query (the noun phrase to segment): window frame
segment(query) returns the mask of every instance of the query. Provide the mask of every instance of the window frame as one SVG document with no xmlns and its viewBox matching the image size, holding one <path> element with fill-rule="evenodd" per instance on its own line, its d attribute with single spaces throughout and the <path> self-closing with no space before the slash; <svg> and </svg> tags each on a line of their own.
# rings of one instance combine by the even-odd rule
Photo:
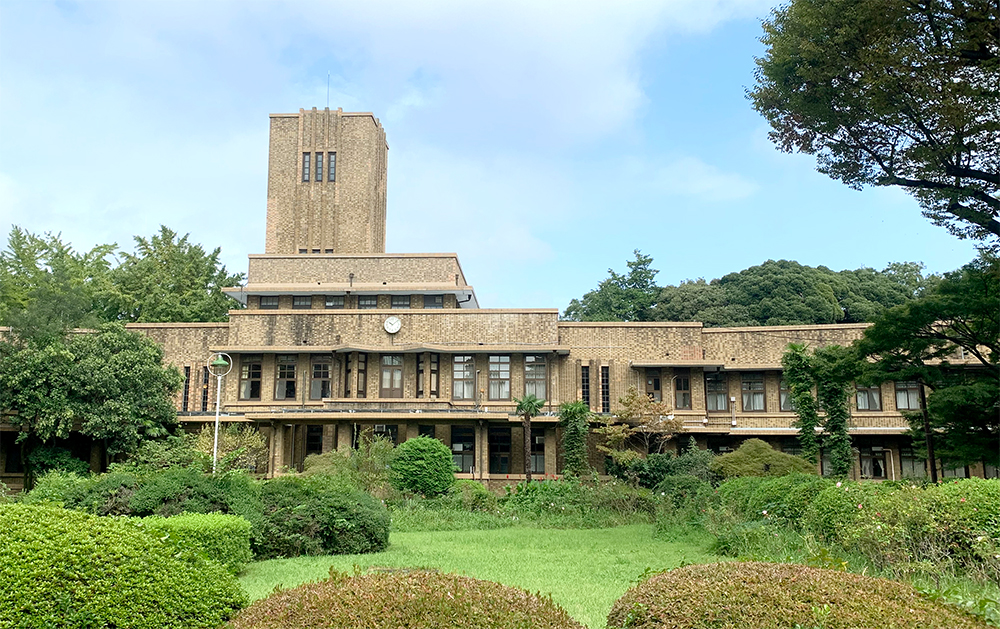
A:
<svg viewBox="0 0 1000 629">
<path fill-rule="evenodd" d="M 727 412 L 729 409 L 729 402 L 728 379 L 727 375 L 721 371 L 704 372 L 704 377 L 706 412 Z M 712 398 L 714 395 L 716 399 L 713 409 Z M 718 403 L 721 399 L 721 409 Z"/>
<path fill-rule="evenodd" d="M 346 306 L 346 297 L 343 295 L 326 295 L 324 301 L 324 305 L 326 309 L 344 309 Z"/>
<path fill-rule="evenodd" d="M 311 152 L 305 152 L 302 154 L 301 173 L 301 182 L 310 182 L 311 160 Z"/>
<path fill-rule="evenodd" d="M 238 398 L 241 401 L 261 401 L 262 377 L 262 368 L 263 356 L 260 354 L 242 354 L 240 361 L 240 376 Z M 256 394 L 254 397 L 254 390 L 256 387 Z"/>
<path fill-rule="evenodd" d="M 280 297 L 273 295 L 262 295 L 258 297 L 258 309 L 280 309 Z M 265 299 L 268 302 L 265 304 Z"/>
<path fill-rule="evenodd" d="M 357 295 L 357 309 L 378 309 L 378 295 Z"/>
<path fill-rule="evenodd" d="M 458 473 L 474 473 L 475 469 L 475 456 L 476 452 L 475 433 L 475 428 L 472 426 L 460 425 L 450 425 L 450 448 L 452 452 L 453 464 L 460 469 Z M 457 451 L 454 447 L 459 444 L 463 444 L 462 448 Z M 456 436 L 464 437 L 460 440 L 456 440 Z M 466 470 L 466 463 L 468 463 L 468 470 Z M 466 450 L 465 445 L 469 446 Z"/>
<path fill-rule="evenodd" d="M 877 412 L 883 410 L 881 398 L 881 386 L 874 386 L 870 387 L 856 384 L 855 407 L 858 411 Z M 862 395 L 866 400 L 864 409 L 862 407 Z M 873 398 L 875 402 L 874 409 L 871 405 Z"/>
<path fill-rule="evenodd" d="M 292 295 L 292 309 L 312 309 L 312 295 Z"/>
<path fill-rule="evenodd" d="M 336 152 L 327 152 L 327 182 L 336 182 Z"/>
<path fill-rule="evenodd" d="M 404 388 L 404 360 L 402 354 L 382 354 L 380 358 L 379 399 L 402 399 Z M 389 386 L 386 388 L 386 379 L 387 375 L 389 379 Z"/>
<path fill-rule="evenodd" d="M 279 354 L 275 356 L 275 378 L 274 401 L 293 401 L 297 400 L 297 356 L 293 354 Z M 282 385 L 284 382 L 284 391 L 279 395 Z"/>
<path fill-rule="evenodd" d="M 444 294 L 436 294 L 434 295 L 424 295 L 423 298 L 424 309 L 444 309 Z"/>
<path fill-rule="evenodd" d="M 316 355 L 311 358 L 310 363 L 311 367 L 310 372 L 311 376 L 310 381 L 310 400 L 319 400 L 332 397 L 333 389 L 332 385 L 333 361 L 333 355 Z M 317 384 L 319 384 L 319 390 L 317 393 Z"/>
<path fill-rule="evenodd" d="M 440 354 L 436 353 L 430 353 L 430 371 L 429 369 L 430 381 L 428 388 L 425 383 L 425 378 L 427 374 L 427 367 L 424 361 L 424 354 L 422 353 L 417 355 L 417 398 L 431 397 L 440 397 Z"/>
<path fill-rule="evenodd" d="M 452 400 L 476 400 L 475 385 L 475 359 L 474 355 L 468 354 L 456 354 L 452 356 Z M 462 383 L 461 390 L 462 395 L 459 395 L 459 388 L 458 383 Z"/>
<path fill-rule="evenodd" d="M 547 360 L 547 356 L 543 354 L 524 354 L 524 396 L 531 394 L 541 400 L 547 400 L 548 369 Z"/>
<path fill-rule="evenodd" d="M 317 182 L 322 182 L 324 178 L 323 157 L 323 152 L 316 152 L 314 160 L 314 175 L 313 179 Z M 314 251 L 314 253 L 318 253 L 318 251 Z"/>
<path fill-rule="evenodd" d="M 511 356 L 508 354 L 492 354 L 488 356 L 488 376 L 487 399 L 491 401 L 509 401 L 511 397 Z"/>
<path fill-rule="evenodd" d="M 691 374 L 690 369 L 684 369 L 678 368 L 674 370 L 673 382 L 674 398 L 674 408 L 677 410 L 692 410 L 693 407 L 691 389 Z"/>
<path fill-rule="evenodd" d="M 760 371 L 754 371 L 750 372 L 741 372 L 740 376 L 741 390 L 741 403 L 742 412 L 747 413 L 751 413 L 766 412 L 767 408 L 766 395 L 766 376 L 764 372 Z M 753 387 L 759 383 L 759 389 Z M 751 403 L 748 406 L 748 399 Z"/>
<path fill-rule="evenodd" d="M 604 365 L 600 367 L 600 374 L 601 380 L 600 384 L 601 388 L 601 412 L 606 414 L 611 412 L 610 372 L 610 365 Z"/>
<path fill-rule="evenodd" d="M 357 354 L 356 369 L 356 382 L 357 398 L 367 398 L 367 375 L 368 357 L 367 353 L 360 352 Z"/>
<path fill-rule="evenodd" d="M 581 401 L 585 403 L 589 409 L 591 403 L 590 394 L 590 365 L 581 365 L 580 371 L 581 385 L 580 389 L 581 393 Z"/>
<path fill-rule="evenodd" d="M 488 427 L 487 437 L 488 447 L 488 468 L 490 474 L 511 474 L 511 467 L 513 447 L 512 431 L 510 426 L 499 426 L 493 425 Z"/>
<path fill-rule="evenodd" d="M 915 381 L 894 381 L 894 398 L 897 410 L 921 410 L 920 395 L 920 384 Z M 907 401 L 907 406 L 900 406 L 900 394 L 906 395 Z"/>
<path fill-rule="evenodd" d="M 410 309 L 412 300 L 410 295 L 390 295 L 390 309 Z"/>
</svg>

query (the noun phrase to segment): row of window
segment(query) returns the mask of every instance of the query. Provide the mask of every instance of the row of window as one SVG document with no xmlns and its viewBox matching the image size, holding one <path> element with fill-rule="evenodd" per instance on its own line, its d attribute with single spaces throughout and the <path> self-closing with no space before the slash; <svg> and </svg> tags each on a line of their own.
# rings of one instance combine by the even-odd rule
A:
<svg viewBox="0 0 1000 629">
<path fill-rule="evenodd" d="M 452 360 L 452 400 L 477 400 L 475 361 L 474 355 L 453 355 Z M 511 357 L 507 355 L 489 355 L 488 360 L 487 399 L 491 401 L 506 401 L 511 399 Z M 387 354 L 380 356 L 379 398 L 403 398 L 404 363 L 402 355 Z M 292 401 L 298 398 L 297 355 L 276 355 L 274 400 Z M 263 355 L 259 354 L 242 355 L 240 367 L 239 400 L 261 400 Z M 332 355 L 315 355 L 310 362 L 309 399 L 316 400 L 333 397 Z M 543 401 L 547 395 L 547 364 L 545 355 L 524 355 L 524 395 L 532 394 Z M 417 354 L 416 397 L 439 396 L 440 354 L 431 354 L 426 365 L 424 354 Z M 351 382 L 357 382 L 357 397 L 367 398 L 368 354 L 359 353 L 355 362 L 356 380 L 352 377 L 350 364 L 346 366 L 344 372 L 344 397 L 351 397 Z"/>
<path fill-rule="evenodd" d="M 306 295 L 292 297 L 292 309 L 312 309 L 317 299 L 322 299 L 326 309 L 345 309 L 347 302 L 345 295 L 335 295 L 319 296 Z M 390 295 L 390 307 L 394 309 L 407 309 L 413 307 L 413 295 Z M 356 305 L 357 309 L 376 309 L 378 305 L 378 295 L 358 295 Z M 423 295 L 423 308 L 428 309 L 442 309 L 444 305 L 444 295 Z M 280 296 L 259 296 L 259 309 L 278 309 L 280 304 Z"/>
<path fill-rule="evenodd" d="M 333 182 L 336 180 L 336 152 L 330 152 L 326 153 L 326 168 L 324 172 L 324 152 L 318 152 L 314 154 L 308 152 L 304 152 L 302 158 L 302 166 L 301 177 L 303 182 L 308 182 L 311 180 L 318 182 L 323 181 L 325 175 L 326 181 Z"/>
</svg>

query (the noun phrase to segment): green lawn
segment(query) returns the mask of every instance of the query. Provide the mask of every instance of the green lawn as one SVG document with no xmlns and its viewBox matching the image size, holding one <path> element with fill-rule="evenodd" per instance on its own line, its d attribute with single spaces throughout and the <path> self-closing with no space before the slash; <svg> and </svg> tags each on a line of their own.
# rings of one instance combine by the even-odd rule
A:
<svg viewBox="0 0 1000 629">
<path fill-rule="evenodd" d="M 255 562 L 241 576 L 241 583 L 254 599 L 265 597 L 277 586 L 290 587 L 327 576 L 331 567 L 350 573 L 354 566 L 424 567 L 463 574 L 548 594 L 575 618 L 593 629 L 603 628 L 611 605 L 648 569 L 659 570 L 687 563 L 702 563 L 720 559 L 707 552 L 708 538 L 697 534 L 669 541 L 654 539 L 650 525 L 632 525 L 615 528 L 564 530 L 521 528 L 485 530 L 391 533 L 389 550 L 382 553 L 363 555 L 306 557 Z"/>
</svg>

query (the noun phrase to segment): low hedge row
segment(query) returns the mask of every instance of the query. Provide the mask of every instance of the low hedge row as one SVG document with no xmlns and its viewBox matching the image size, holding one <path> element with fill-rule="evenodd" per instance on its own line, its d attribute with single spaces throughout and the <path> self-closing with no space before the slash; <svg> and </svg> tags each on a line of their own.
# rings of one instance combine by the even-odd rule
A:
<svg viewBox="0 0 1000 629">
<path fill-rule="evenodd" d="M 141 520 L 141 525 L 180 551 L 200 553 L 206 558 L 219 562 L 232 574 L 238 574 L 253 558 L 251 547 L 251 523 L 241 517 L 216 513 L 208 514 L 186 513 L 168 518 L 157 516 L 149 516 Z"/>
<path fill-rule="evenodd" d="M 55 507 L 8 504 L 0 508 L 0 626 L 27 629 L 58 627 L 115 627 L 121 629 L 199 628 L 214 629 L 249 602 L 236 579 L 218 564 L 204 559 L 198 553 L 180 552 L 130 519 L 101 517 Z"/>
</svg>

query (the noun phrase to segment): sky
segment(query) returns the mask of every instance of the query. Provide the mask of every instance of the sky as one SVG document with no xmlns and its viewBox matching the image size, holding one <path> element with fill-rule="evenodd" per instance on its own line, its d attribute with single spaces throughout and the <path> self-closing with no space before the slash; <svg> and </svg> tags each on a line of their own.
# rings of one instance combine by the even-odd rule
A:
<svg viewBox="0 0 1000 629">
<path fill-rule="evenodd" d="M 219 247 L 229 272 L 246 272 L 247 255 L 264 251 L 268 115 L 315 107 L 374 112 L 389 138 L 387 252 L 456 252 L 482 307 L 564 308 L 616 270 L 623 273 L 636 248 L 653 259 L 659 285 L 716 278 L 774 258 L 840 270 L 918 260 L 931 272 L 951 271 L 975 257 L 974 243 L 959 240 L 922 217 L 916 201 L 900 189 L 854 190 L 817 172 L 813 156 L 780 153 L 767 138 L 768 126 L 746 99 L 760 45 L 760 24 L 775 3 L 755 0 L 588 1 L 584 0 L 285 2 L 254 0 L 88 1 L 0 0 L 0 228 L 5 236 L 14 224 L 35 233 L 56 232 L 80 251 L 112 241 L 130 252 L 135 235 L 150 237 L 162 224 L 211 249 Z"/>
</svg>

